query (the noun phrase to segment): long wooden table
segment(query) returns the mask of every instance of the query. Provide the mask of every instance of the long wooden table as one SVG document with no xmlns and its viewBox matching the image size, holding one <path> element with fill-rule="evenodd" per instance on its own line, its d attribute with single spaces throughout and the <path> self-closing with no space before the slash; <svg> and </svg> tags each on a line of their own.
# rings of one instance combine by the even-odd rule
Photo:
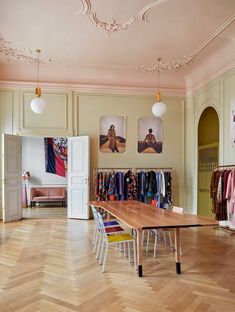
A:
<svg viewBox="0 0 235 312">
<path fill-rule="evenodd" d="M 142 262 L 142 231 L 145 229 L 173 228 L 175 231 L 175 254 L 176 270 L 177 274 L 181 274 L 180 249 L 180 228 L 207 226 L 217 226 L 219 221 L 206 217 L 188 214 L 183 214 L 173 213 L 172 211 L 154 207 L 150 205 L 137 201 L 91 201 L 90 204 L 101 208 L 108 212 L 108 214 L 112 215 L 132 229 L 137 231 L 137 251 L 138 273 L 139 277 L 143 277 Z"/>
</svg>

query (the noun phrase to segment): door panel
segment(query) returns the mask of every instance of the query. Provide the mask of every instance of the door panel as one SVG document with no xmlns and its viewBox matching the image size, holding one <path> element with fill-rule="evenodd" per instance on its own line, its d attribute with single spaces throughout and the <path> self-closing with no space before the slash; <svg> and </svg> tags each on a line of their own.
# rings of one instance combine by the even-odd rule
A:
<svg viewBox="0 0 235 312">
<path fill-rule="evenodd" d="M 8 222 L 17 220 L 22 219 L 22 202 L 21 195 L 22 197 L 21 188 L 22 160 L 21 137 L 7 134 L 2 134 L 2 141 L 2 176 L 3 210 L 3 222 Z"/>
<path fill-rule="evenodd" d="M 88 206 L 89 198 L 89 140 L 88 136 L 84 136 L 80 137 L 74 137 L 68 138 L 68 218 L 89 219 L 89 204 Z"/>
</svg>

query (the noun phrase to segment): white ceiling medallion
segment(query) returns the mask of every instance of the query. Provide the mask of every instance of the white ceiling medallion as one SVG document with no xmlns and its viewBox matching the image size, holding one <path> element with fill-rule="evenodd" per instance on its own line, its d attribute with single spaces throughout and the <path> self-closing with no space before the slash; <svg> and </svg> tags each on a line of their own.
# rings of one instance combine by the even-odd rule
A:
<svg viewBox="0 0 235 312">
<path fill-rule="evenodd" d="M 87 15 L 92 23 L 93 24 L 98 28 L 102 29 L 103 30 L 109 35 L 115 32 L 117 32 L 121 30 L 126 30 L 131 26 L 132 26 L 140 20 L 143 21 L 148 22 L 148 15 L 149 13 L 152 9 L 168 2 L 168 0 L 159 0 L 151 3 L 146 6 L 139 12 L 138 17 L 132 16 L 130 17 L 129 21 L 128 21 L 124 23 L 118 23 L 115 18 L 114 20 L 112 17 L 112 21 L 111 23 L 99 20 L 97 16 L 97 12 L 93 12 L 91 6 L 91 1 L 89 0 L 81 0 L 82 2 L 82 9 L 75 14 L 78 15 Z"/>
<path fill-rule="evenodd" d="M 176 71 L 180 69 L 182 67 L 188 65 L 192 62 L 192 57 L 191 57 L 183 56 L 185 57 L 177 58 L 173 57 L 168 60 L 164 60 L 156 61 L 152 62 L 149 66 L 142 65 L 137 68 L 140 69 L 141 69 L 148 72 L 152 72 L 159 71 L 157 72 L 172 71 Z"/>
<path fill-rule="evenodd" d="M 5 58 L 7 62 L 12 63 L 21 63 L 19 62 L 26 63 L 36 63 L 37 61 L 37 57 L 35 57 L 35 53 L 30 49 L 21 48 L 17 48 L 13 46 L 12 42 L 7 41 L 3 38 L 1 34 L 0 35 L 0 54 L 2 54 Z M 44 56 L 40 63 L 59 63 L 45 56 Z"/>
</svg>

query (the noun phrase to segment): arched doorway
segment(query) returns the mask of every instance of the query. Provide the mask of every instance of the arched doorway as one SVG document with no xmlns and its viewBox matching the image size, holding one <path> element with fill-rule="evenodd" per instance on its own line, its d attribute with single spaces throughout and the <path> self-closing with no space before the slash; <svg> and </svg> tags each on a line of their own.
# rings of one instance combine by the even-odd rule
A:
<svg viewBox="0 0 235 312">
<path fill-rule="evenodd" d="M 198 128 L 198 207 L 197 211 L 199 215 L 214 217 L 211 211 L 210 184 L 211 175 L 214 168 L 218 165 L 219 145 L 219 121 L 217 113 L 213 107 L 207 107 L 202 113 L 199 121 Z"/>
</svg>

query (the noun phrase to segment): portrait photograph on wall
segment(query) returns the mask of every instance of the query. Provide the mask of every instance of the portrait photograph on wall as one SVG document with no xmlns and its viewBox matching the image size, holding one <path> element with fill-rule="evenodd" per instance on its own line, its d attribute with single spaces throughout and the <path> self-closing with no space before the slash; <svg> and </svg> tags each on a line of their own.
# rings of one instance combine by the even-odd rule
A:
<svg viewBox="0 0 235 312">
<path fill-rule="evenodd" d="M 104 116 L 100 117 L 100 126 L 99 147 L 101 152 L 108 153 L 124 153 L 126 148 L 126 118 L 122 116 Z"/>
<path fill-rule="evenodd" d="M 232 147 L 235 147 L 235 99 L 234 99 L 232 100 L 231 101 L 231 106 L 230 123 L 230 131 L 231 143 Z"/>
<path fill-rule="evenodd" d="M 163 144 L 162 140 L 163 138 L 163 123 L 161 119 L 160 118 L 152 117 L 142 117 L 138 119 L 138 153 L 160 153 L 162 152 Z"/>
</svg>

